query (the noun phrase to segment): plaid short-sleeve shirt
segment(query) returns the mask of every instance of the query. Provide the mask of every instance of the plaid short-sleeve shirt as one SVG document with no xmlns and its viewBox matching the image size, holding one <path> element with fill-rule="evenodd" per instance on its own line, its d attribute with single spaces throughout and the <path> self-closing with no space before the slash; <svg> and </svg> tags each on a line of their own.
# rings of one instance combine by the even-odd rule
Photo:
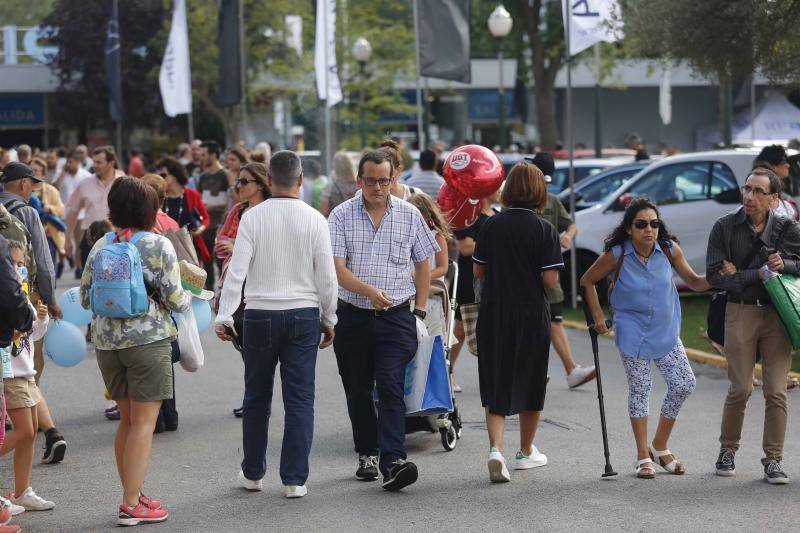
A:
<svg viewBox="0 0 800 533">
<path fill-rule="evenodd" d="M 334 256 L 345 258 L 347 268 L 362 282 L 386 291 L 393 305 L 399 305 L 414 295 L 416 291 L 412 277 L 413 263 L 424 261 L 440 249 L 417 208 L 407 202 L 390 195 L 388 208 L 378 227 L 374 226 L 367 212 L 361 194 L 337 206 L 329 216 L 329 225 Z M 350 304 L 366 309 L 373 309 L 370 298 L 339 287 L 339 297 Z"/>
</svg>

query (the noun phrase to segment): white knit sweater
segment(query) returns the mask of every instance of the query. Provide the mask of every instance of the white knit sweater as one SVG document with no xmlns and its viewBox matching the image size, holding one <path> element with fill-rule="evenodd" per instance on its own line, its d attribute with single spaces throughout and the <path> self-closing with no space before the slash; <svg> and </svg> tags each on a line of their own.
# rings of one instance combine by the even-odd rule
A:
<svg viewBox="0 0 800 533">
<path fill-rule="evenodd" d="M 232 315 L 239 306 L 243 281 L 246 279 L 244 295 L 247 309 L 280 310 L 314 307 L 320 307 L 322 324 L 331 327 L 335 325 L 338 285 L 327 222 L 320 213 L 299 199 L 278 197 L 269 199 L 246 211 L 240 222 L 231 260 L 224 283 L 216 323 L 232 325 Z"/>
</svg>

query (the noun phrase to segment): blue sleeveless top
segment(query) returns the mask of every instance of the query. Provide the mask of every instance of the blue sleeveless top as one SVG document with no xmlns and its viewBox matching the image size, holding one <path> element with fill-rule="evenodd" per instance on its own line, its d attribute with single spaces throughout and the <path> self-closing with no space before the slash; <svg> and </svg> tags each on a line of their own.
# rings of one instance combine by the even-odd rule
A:
<svg viewBox="0 0 800 533">
<path fill-rule="evenodd" d="M 646 359 L 658 359 L 668 354 L 676 345 L 679 338 L 681 323 L 681 307 L 676 287 L 672 280 L 673 272 L 669 260 L 658 242 L 646 265 L 637 259 L 631 240 L 629 238 L 623 245 L 614 247 L 612 251 L 617 262 L 624 248 L 625 258 L 618 278 L 611 293 L 611 301 L 616 332 L 615 341 L 618 348 L 625 356 Z"/>
</svg>

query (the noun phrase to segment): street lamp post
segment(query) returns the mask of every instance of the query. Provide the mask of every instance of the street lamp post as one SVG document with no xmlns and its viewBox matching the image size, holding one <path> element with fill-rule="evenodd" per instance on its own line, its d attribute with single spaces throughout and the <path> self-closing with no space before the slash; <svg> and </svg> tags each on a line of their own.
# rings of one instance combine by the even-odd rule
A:
<svg viewBox="0 0 800 533">
<path fill-rule="evenodd" d="M 359 65 L 361 81 L 359 94 L 360 118 L 360 125 L 361 147 L 365 148 L 367 143 L 366 136 L 365 101 L 365 85 L 366 77 L 365 70 L 366 62 L 368 61 L 372 51 L 370 43 L 363 37 L 359 37 L 355 42 L 353 46 L 353 55 Z"/>
<path fill-rule="evenodd" d="M 490 33 L 496 39 L 498 46 L 499 85 L 498 89 L 499 143 L 501 151 L 506 147 L 507 139 L 505 125 L 505 101 L 503 75 L 503 40 L 511 31 L 513 24 L 513 20 L 507 10 L 500 3 L 490 15 L 487 22 Z"/>
</svg>

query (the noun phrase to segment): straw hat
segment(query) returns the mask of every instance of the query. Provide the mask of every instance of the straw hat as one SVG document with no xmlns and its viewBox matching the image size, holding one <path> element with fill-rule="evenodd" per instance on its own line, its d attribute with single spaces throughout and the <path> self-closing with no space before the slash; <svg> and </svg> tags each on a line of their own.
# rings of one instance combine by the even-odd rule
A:
<svg viewBox="0 0 800 533">
<path fill-rule="evenodd" d="M 205 290 L 204 288 L 207 277 L 207 272 L 203 269 L 184 260 L 179 261 L 181 282 L 183 288 L 192 294 L 192 296 L 203 300 L 211 300 L 215 296 L 213 291 Z"/>
</svg>

